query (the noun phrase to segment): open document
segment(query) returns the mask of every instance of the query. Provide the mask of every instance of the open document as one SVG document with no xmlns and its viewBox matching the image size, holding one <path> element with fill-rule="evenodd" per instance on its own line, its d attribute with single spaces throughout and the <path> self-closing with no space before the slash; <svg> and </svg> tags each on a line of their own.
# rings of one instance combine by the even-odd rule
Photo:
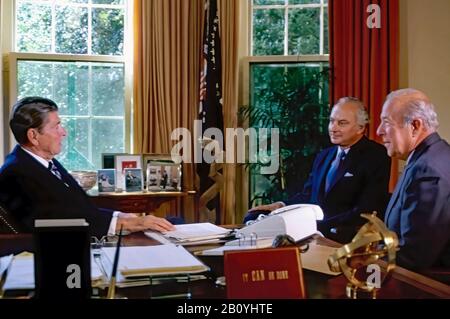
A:
<svg viewBox="0 0 450 319">
<path fill-rule="evenodd" d="M 5 282 L 3 286 L 3 290 L 30 290 L 35 288 L 34 263 L 34 256 L 32 253 L 24 252 L 20 254 L 13 257 L 8 268 L 8 271 Z M 91 258 L 91 279 L 93 284 L 97 281 L 104 279 L 102 273 L 100 269 L 95 262 Z M 3 263 L 5 257 L 1 257 Z M 7 258 L 11 258 L 8 255 Z"/>
<path fill-rule="evenodd" d="M 177 225 L 175 230 L 162 233 L 150 232 L 151 231 L 144 233 L 148 236 L 164 244 L 173 243 L 184 245 L 202 244 L 218 242 L 223 238 L 229 236 L 232 230 L 217 226 L 210 223 L 193 223 L 191 224 L 187 224 Z"/>
<path fill-rule="evenodd" d="M 209 271 L 209 267 L 205 265 L 181 246 L 177 246 L 172 244 L 167 245 L 128 247 L 121 247 L 118 269 L 117 282 L 117 287 L 125 287 L 160 284 L 168 280 L 175 280 L 179 282 L 184 282 L 189 274 L 189 281 L 205 279 L 205 276 L 200 273 Z M 3 291 L 12 290 L 31 290 L 35 288 L 34 267 L 34 256 L 30 253 L 23 253 L 13 257 L 9 256 L 0 258 L 0 265 L 8 265 L 8 269 L 3 287 Z M 102 288 L 108 286 L 112 268 L 112 263 L 114 259 L 115 247 L 104 247 L 100 254 L 92 254 L 91 259 L 91 274 L 92 286 Z M 150 280 L 150 276 L 158 276 L 154 279 Z"/>
<path fill-rule="evenodd" d="M 191 274 L 209 271 L 208 267 L 190 253 L 182 246 L 170 244 L 165 245 L 126 247 L 122 247 L 118 266 L 118 270 L 121 275 L 126 278 L 184 274 Z M 108 248 L 103 248 L 103 258 L 107 259 L 111 264 L 114 259 L 115 248 Z"/>
</svg>

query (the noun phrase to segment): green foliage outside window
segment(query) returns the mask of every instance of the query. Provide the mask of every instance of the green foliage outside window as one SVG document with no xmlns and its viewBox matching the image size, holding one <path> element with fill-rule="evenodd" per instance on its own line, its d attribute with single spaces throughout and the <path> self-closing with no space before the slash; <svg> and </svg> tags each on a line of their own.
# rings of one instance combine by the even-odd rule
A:
<svg viewBox="0 0 450 319">
<path fill-rule="evenodd" d="M 251 204 L 268 203 L 279 200 L 284 200 L 293 194 L 301 190 L 311 168 L 315 155 L 329 143 L 327 129 L 329 108 L 328 97 L 328 68 L 327 63 L 295 63 L 291 64 L 251 64 L 251 105 L 240 109 L 240 115 L 249 122 L 249 126 L 255 128 L 265 127 L 270 128 L 275 127 L 279 129 L 280 168 L 276 174 L 270 175 L 260 175 L 261 163 L 248 164 L 250 170 Z"/>
<path fill-rule="evenodd" d="M 51 56 L 44 59 L 35 60 L 19 59 L 17 63 L 17 98 L 34 95 L 53 99 L 59 106 L 59 113 L 67 132 L 62 151 L 58 158 L 69 170 L 90 169 L 101 169 L 101 153 L 123 153 L 125 149 L 125 90 L 124 63 L 78 61 L 55 61 Z M 52 0 L 40 2 L 28 0 L 16 0 L 16 50 L 20 52 L 99 55 L 122 56 L 124 51 L 125 0 Z"/>
<path fill-rule="evenodd" d="M 240 113 L 244 120 L 248 120 L 250 127 L 259 128 L 264 127 L 268 128 L 277 127 L 280 131 L 280 151 L 278 155 L 280 159 L 280 169 L 275 175 L 260 175 L 261 162 L 256 164 L 248 164 L 250 175 L 250 206 L 282 200 L 302 190 L 303 185 L 306 180 L 316 154 L 329 143 L 327 129 L 329 110 L 328 85 L 329 68 L 325 58 L 318 62 L 308 61 L 306 56 L 322 56 L 329 53 L 328 36 L 328 0 L 252 0 L 252 55 L 259 56 L 258 61 L 263 61 L 264 56 L 278 55 L 287 57 L 285 62 L 267 56 L 266 62 L 250 63 L 250 106 L 241 108 Z"/>
</svg>

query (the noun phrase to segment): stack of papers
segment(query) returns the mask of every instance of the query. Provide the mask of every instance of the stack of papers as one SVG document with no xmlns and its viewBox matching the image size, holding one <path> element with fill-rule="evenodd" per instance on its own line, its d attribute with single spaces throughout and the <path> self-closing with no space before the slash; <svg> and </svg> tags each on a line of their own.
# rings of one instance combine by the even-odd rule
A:
<svg viewBox="0 0 450 319">
<path fill-rule="evenodd" d="M 118 271 L 125 279 L 139 277 L 157 276 L 161 276 L 199 273 L 209 271 L 209 267 L 204 264 L 187 251 L 184 247 L 172 244 L 165 245 L 128 247 L 122 247 L 119 258 Z M 103 254 L 102 258 L 106 260 L 112 265 L 116 248 L 103 248 Z"/>
<path fill-rule="evenodd" d="M 35 288 L 34 267 L 34 254 L 25 252 L 20 254 L 13 257 L 11 264 L 8 268 L 8 272 L 3 288 L 4 291 L 11 290 L 30 290 Z M 95 262 L 91 258 L 91 279 L 93 283 L 104 280 L 104 276 L 102 272 Z M 1 258 L 9 258 L 9 256 Z"/>
<path fill-rule="evenodd" d="M 227 251 L 244 250 L 259 249 L 272 247 L 273 239 L 271 236 L 266 238 L 262 238 L 252 241 L 249 240 L 241 241 L 239 239 L 227 242 L 225 245 L 216 248 L 204 250 L 198 253 L 200 255 L 211 256 L 219 256 L 224 255 L 224 252 Z"/>
<path fill-rule="evenodd" d="M 173 231 L 164 232 L 163 234 L 149 231 L 144 233 L 148 236 L 164 244 L 173 243 L 183 245 L 196 245 L 214 243 L 220 242 L 224 238 L 230 235 L 232 230 L 217 226 L 210 223 L 195 223 L 191 224 L 176 225 L 176 229 Z"/>
<path fill-rule="evenodd" d="M 199 273 L 209 271 L 209 268 L 187 251 L 184 247 L 171 244 L 165 245 L 130 247 L 121 247 L 116 284 L 117 287 L 129 287 L 146 285 L 153 284 L 159 284 L 169 280 L 175 280 L 179 282 L 186 281 L 189 274 L 189 281 L 204 279 L 207 278 Z M 31 290 L 35 288 L 34 267 L 34 256 L 30 253 L 23 253 L 13 258 L 9 267 L 5 282 L 3 286 L 3 290 Z M 109 286 L 109 281 L 112 271 L 112 266 L 116 249 L 115 247 L 104 247 L 100 254 L 91 255 L 91 278 L 93 287 L 103 288 Z M 0 265 L 4 265 L 9 264 L 11 257 L 7 256 L 0 259 Z"/>
</svg>

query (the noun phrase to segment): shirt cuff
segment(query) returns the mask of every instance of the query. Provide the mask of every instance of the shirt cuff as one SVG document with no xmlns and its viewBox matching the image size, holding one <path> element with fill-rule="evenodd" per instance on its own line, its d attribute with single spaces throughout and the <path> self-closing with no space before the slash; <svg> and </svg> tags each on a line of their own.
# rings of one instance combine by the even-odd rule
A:
<svg viewBox="0 0 450 319">
<path fill-rule="evenodd" d="M 118 218 L 125 213 L 118 211 L 114 211 L 112 215 L 112 217 L 108 231 L 107 235 L 110 236 L 114 236 L 116 233 L 116 227 Z"/>
</svg>

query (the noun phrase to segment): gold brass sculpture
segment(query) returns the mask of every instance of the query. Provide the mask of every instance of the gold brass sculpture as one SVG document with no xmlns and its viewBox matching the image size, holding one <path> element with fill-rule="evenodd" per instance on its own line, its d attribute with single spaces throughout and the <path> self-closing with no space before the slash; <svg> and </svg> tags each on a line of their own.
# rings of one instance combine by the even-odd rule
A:
<svg viewBox="0 0 450 319">
<path fill-rule="evenodd" d="M 332 271 L 342 271 L 349 282 L 346 288 L 346 295 L 350 298 L 356 299 L 358 291 L 365 293 L 370 293 L 374 300 L 376 297 L 377 291 L 381 286 L 382 282 L 387 278 L 391 270 L 395 268 L 396 251 L 398 246 L 398 239 L 396 233 L 389 230 L 383 222 L 376 216 L 376 211 L 372 214 L 362 214 L 361 216 L 369 220 L 369 222 L 362 226 L 351 242 L 337 249 L 335 253 L 328 258 L 328 265 Z M 387 256 L 387 267 L 381 276 L 381 281 L 378 285 L 374 285 L 367 280 L 363 280 L 357 277 L 358 270 L 364 268 L 369 265 L 374 265 L 379 258 Z"/>
</svg>

